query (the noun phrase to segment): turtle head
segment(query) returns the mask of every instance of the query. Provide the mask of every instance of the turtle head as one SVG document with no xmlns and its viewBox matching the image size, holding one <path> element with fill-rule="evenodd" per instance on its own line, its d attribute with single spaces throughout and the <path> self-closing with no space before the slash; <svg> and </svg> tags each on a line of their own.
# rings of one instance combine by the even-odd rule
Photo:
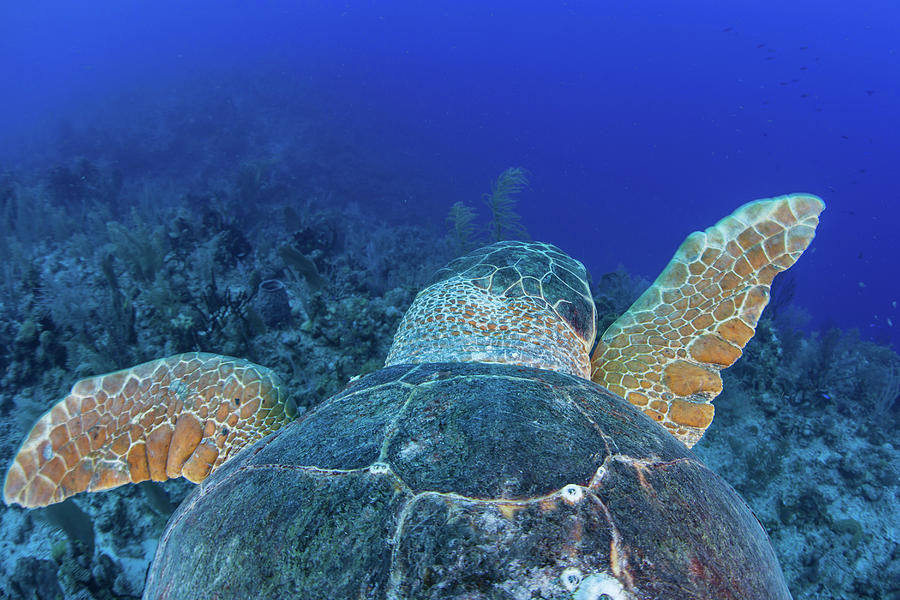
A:
<svg viewBox="0 0 900 600">
<path fill-rule="evenodd" d="M 483 247 L 451 262 L 437 273 L 432 283 L 420 292 L 402 319 L 387 358 L 386 365 L 415 363 L 462 362 L 508 363 L 563 372 L 590 379 L 590 353 L 596 334 L 596 310 L 590 293 L 584 266 L 553 245 L 535 242 L 505 241 Z"/>
</svg>

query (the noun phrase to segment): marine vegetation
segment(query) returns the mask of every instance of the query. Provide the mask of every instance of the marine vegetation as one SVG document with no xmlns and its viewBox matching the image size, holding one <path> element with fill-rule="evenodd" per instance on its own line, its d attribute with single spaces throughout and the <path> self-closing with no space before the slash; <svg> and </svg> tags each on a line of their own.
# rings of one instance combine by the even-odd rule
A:
<svg viewBox="0 0 900 600">
<path fill-rule="evenodd" d="M 492 185 L 491 192 L 483 195 L 483 200 L 490 212 L 491 219 L 489 225 L 490 236 L 493 241 L 519 238 L 526 234 L 520 217 L 515 210 L 517 200 L 516 196 L 528 186 L 528 172 L 520 167 L 511 167 L 502 172 Z"/>
<path fill-rule="evenodd" d="M 451 233 L 456 245 L 460 252 L 465 252 L 469 250 L 473 243 L 473 236 L 475 232 L 474 220 L 476 215 L 474 209 L 461 201 L 457 201 L 451 207 L 446 221 L 451 225 Z"/>
<path fill-rule="evenodd" d="M 410 187 L 409 178 L 392 176 L 364 159 L 374 153 L 328 138 L 311 120 L 300 129 L 242 114 L 247 87 L 171 94 L 144 112 L 130 104 L 128 126 L 117 130 L 65 127 L 51 160 L 0 174 L 0 334 L 8 343 L 0 345 L 0 460 L 8 465 L 32 424 L 71 388 L 73 380 L 188 351 L 237 355 L 272 369 L 291 393 L 301 417 L 363 375 L 382 368 L 403 313 L 439 266 L 462 253 L 454 240 L 414 219 L 391 223 L 369 201 L 373 189 L 400 205 Z M 692 451 L 739 491 L 768 531 L 795 600 L 893 598 L 900 576 L 897 524 L 900 520 L 900 455 L 896 440 L 900 405 L 896 392 L 895 351 L 852 332 L 812 323 L 788 297 L 767 308 L 736 366 L 722 371 L 723 391 L 716 401 L 716 418 Z M 80 527 L 67 529 L 20 507 L 0 507 L 0 598 L 137 598 L 170 513 L 194 487 L 180 478 L 71 497 Z M 618 319 L 649 284 L 621 255 L 622 266 L 586 262 L 601 329 Z M 270 279 L 282 282 L 290 313 L 267 323 L 259 302 L 259 284 Z M 313 263 L 324 283 L 317 289 L 278 249 L 290 245 Z M 432 180 L 413 193 L 423 200 L 440 185 Z M 245 204 L 249 196 L 265 204 L 260 210 Z M 255 197 L 252 187 L 257 180 L 266 189 Z M 280 104 L 294 107 L 301 93 Z M 280 144 L 258 145 L 260 140 L 280 139 Z"/>
<path fill-rule="evenodd" d="M 451 261 L 415 299 L 400 322 L 382 369 L 361 379 L 297 420 L 298 405 L 273 371 L 244 359 L 199 352 L 178 354 L 80 381 L 31 430 L 11 464 L 4 485 L 4 502 L 30 508 L 52 505 L 84 491 L 105 491 L 125 484 L 179 478 L 205 484 L 172 516 L 151 568 L 145 593 L 162 598 L 174 590 L 184 598 L 226 595 L 280 598 L 298 590 L 306 597 L 348 597 L 362 586 L 386 597 L 419 597 L 450 587 L 455 593 L 544 590 L 555 599 L 598 592 L 618 600 L 740 597 L 790 599 L 790 593 L 764 531 L 737 493 L 689 453 L 713 421 L 713 400 L 723 388 L 719 370 L 735 362 L 754 333 L 776 273 L 793 265 L 812 240 L 824 203 L 812 196 L 795 195 L 748 203 L 705 231 L 690 234 L 657 280 L 597 338 L 595 307 L 584 266 L 548 243 L 498 242 Z M 445 560 L 450 549 L 477 557 L 480 585 L 472 587 L 472 566 Z M 471 515 L 447 530 L 445 512 Z M 503 536 L 484 520 L 505 519 Z M 264 551 L 273 543 L 290 549 L 287 553 Z M 701 574 L 689 557 L 703 556 Z M 204 567 L 229 563 L 226 571 Z"/>
</svg>

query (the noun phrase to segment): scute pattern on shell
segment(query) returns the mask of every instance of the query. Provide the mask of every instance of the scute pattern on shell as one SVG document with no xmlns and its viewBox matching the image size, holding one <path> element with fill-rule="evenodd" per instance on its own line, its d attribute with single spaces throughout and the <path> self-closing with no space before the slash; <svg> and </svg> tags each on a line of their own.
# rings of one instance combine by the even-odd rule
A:
<svg viewBox="0 0 900 600">
<path fill-rule="evenodd" d="M 587 380 L 567 374 L 504 364 L 445 363 L 388 367 L 351 383 L 345 391 L 226 463 L 198 487 L 173 516 L 161 541 L 147 582 L 146 597 L 185 600 L 216 597 L 252 598 L 368 598 L 374 600 L 410 598 L 534 598 L 571 600 L 573 583 L 564 576 L 573 572 L 617 583 L 624 600 L 723 600 L 789 600 L 789 594 L 763 530 L 736 492 L 702 465 L 687 448 L 633 406 Z"/>
<path fill-rule="evenodd" d="M 584 266 L 551 244 L 533 242 L 505 241 L 481 248 L 451 262 L 437 273 L 432 283 L 419 293 L 400 325 L 387 359 L 386 365 L 451 361 L 470 362 L 503 362 L 566 372 L 587 378 L 590 371 L 588 355 L 596 334 L 596 314 Z"/>
</svg>

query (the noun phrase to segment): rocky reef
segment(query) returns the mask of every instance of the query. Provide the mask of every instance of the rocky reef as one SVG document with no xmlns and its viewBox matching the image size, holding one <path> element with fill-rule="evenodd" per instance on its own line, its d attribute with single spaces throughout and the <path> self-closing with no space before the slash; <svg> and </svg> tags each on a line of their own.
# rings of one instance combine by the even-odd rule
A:
<svg viewBox="0 0 900 600">
<path fill-rule="evenodd" d="M 323 144 L 305 130 L 290 129 L 290 151 L 274 151 L 273 131 L 285 129 L 284 123 L 258 123 L 227 102 L 209 107 L 210 121 L 174 122 L 156 130 L 195 132 L 188 148 L 172 134 L 146 138 L 147 125 L 100 138 L 69 132 L 50 166 L 28 166 L 0 174 L 0 332 L 7 343 L 0 345 L 0 464 L 7 465 L 31 424 L 80 377 L 114 370 L 157 357 L 196 350 L 244 357 L 278 371 L 302 412 L 318 404 L 355 377 L 381 367 L 397 323 L 417 291 L 478 229 L 456 220 L 450 233 L 409 211 L 406 220 L 390 219 L 366 200 L 374 195 L 400 205 L 412 194 L 403 175 L 360 163 L 351 146 Z M 783 291 L 773 300 L 743 358 L 724 374 L 725 391 L 716 402 L 716 420 L 695 451 L 742 494 L 771 535 L 795 598 L 900 599 L 900 448 L 898 442 L 900 359 L 893 351 L 836 328 L 810 332 L 803 314 Z M 0 599 L 139 598 L 157 540 L 169 516 L 191 487 L 177 479 L 77 496 L 51 509 L 0 508 Z M 610 273 L 580 257 L 594 273 L 594 292 L 603 328 L 625 309 L 647 283 L 621 267 Z M 226 138 L 214 124 L 217 119 L 233 123 Z M 202 153 L 212 146 L 223 154 Z"/>
</svg>

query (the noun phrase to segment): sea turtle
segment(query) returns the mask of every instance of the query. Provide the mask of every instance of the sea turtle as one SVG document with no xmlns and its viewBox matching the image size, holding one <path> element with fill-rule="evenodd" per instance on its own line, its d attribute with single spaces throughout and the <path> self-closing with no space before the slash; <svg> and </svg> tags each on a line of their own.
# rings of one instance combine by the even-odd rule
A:
<svg viewBox="0 0 900 600">
<path fill-rule="evenodd" d="M 583 265 L 550 244 L 509 241 L 486 246 L 448 264 L 416 298 L 402 320 L 383 369 L 350 382 L 346 389 L 299 419 L 272 371 L 243 360 L 204 353 L 178 355 L 80 382 L 35 425 L 7 472 L 4 501 L 31 508 L 126 483 L 183 476 L 200 484 L 173 515 L 162 538 L 145 589 L 145 598 L 436 598 L 717 599 L 788 599 L 790 595 L 765 531 L 735 491 L 700 462 L 689 449 L 713 420 L 712 398 L 722 389 L 718 371 L 734 362 L 753 333 L 776 273 L 792 265 L 812 240 L 823 203 L 814 196 L 794 195 L 748 203 L 710 228 L 690 235 L 652 286 L 595 343 L 596 315 Z"/>
</svg>

